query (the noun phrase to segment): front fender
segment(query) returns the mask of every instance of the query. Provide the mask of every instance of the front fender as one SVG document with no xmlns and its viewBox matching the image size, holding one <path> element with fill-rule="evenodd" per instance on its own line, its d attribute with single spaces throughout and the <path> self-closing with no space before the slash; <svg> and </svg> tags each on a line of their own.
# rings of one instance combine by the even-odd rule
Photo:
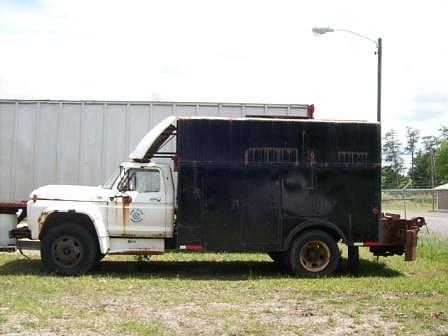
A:
<svg viewBox="0 0 448 336">
<path fill-rule="evenodd" d="M 56 213 L 79 214 L 87 216 L 90 220 L 98 237 L 99 246 L 102 253 L 107 253 L 109 246 L 109 239 L 107 229 L 107 210 L 106 205 L 102 205 L 85 202 L 55 201 L 47 201 L 43 200 L 41 201 L 37 201 L 34 206 L 40 209 L 40 214 L 34 214 L 35 219 L 34 229 L 31 224 L 33 239 L 38 239 L 39 236 L 46 223 L 49 216 Z"/>
</svg>

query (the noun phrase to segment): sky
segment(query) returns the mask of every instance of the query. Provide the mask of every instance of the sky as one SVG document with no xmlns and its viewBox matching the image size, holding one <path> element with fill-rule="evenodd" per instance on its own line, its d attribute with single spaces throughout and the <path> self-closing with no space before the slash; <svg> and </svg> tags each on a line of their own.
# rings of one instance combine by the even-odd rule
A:
<svg viewBox="0 0 448 336">
<path fill-rule="evenodd" d="M 403 137 L 407 125 L 421 130 L 422 135 L 436 135 L 441 125 L 448 125 L 448 46 L 446 16 L 448 12 L 448 1 L 419 1 L 326 1 L 248 1 L 194 1 L 118 1 L 0 0 L 0 99 L 148 100 L 316 104 L 315 118 L 376 121 L 377 56 L 375 43 L 342 31 L 316 36 L 310 30 L 316 26 L 351 30 L 375 40 L 379 37 L 383 38 L 382 130 L 395 129 Z"/>
</svg>

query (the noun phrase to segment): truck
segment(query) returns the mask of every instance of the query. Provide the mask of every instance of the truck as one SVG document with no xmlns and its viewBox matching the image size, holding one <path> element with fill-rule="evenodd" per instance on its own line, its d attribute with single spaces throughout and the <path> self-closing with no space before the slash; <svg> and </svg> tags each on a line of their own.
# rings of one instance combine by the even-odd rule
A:
<svg viewBox="0 0 448 336">
<path fill-rule="evenodd" d="M 3 207 L 2 216 L 16 216 L 14 211 L 22 209 L 19 219 L 8 220 L 9 242 L 3 249 L 14 250 L 22 239 L 39 240 L 42 263 L 47 270 L 63 275 L 76 275 L 86 273 L 107 254 L 156 255 L 172 250 L 222 252 L 266 252 L 276 264 L 294 275 L 315 277 L 331 274 L 337 269 L 341 258 L 339 243 L 348 245 L 348 270 L 356 272 L 359 259 L 359 247 L 366 246 L 376 256 L 405 255 L 405 260 L 414 260 L 419 229 L 424 223 L 424 218 L 400 219 L 398 215 L 383 215 L 381 211 L 381 136 L 379 123 L 356 121 L 341 121 L 259 115 L 241 117 L 167 117 L 148 132 L 129 155 L 129 160 L 120 164 L 115 173 L 101 186 L 49 185 L 33 190 L 26 205 L 12 204 Z M 162 149 L 175 140 L 174 152 L 167 152 Z M 171 159 L 173 170 L 169 164 L 155 162 L 159 158 Z M 16 226 L 26 215 L 27 225 Z"/>
</svg>

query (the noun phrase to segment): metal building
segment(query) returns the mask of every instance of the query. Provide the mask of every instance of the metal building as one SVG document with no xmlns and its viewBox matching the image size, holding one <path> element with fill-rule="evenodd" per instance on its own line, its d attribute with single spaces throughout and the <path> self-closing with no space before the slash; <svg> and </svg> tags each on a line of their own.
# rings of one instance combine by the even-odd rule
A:
<svg viewBox="0 0 448 336">
<path fill-rule="evenodd" d="M 435 188 L 435 190 L 437 193 L 437 209 L 443 211 L 448 211 L 448 182 L 447 184 L 441 185 Z"/>
<path fill-rule="evenodd" d="M 98 185 L 103 183 L 120 162 L 127 160 L 128 155 L 143 136 L 156 124 L 170 115 L 183 116 L 228 116 L 267 115 L 298 116 L 305 117 L 312 111 L 308 105 L 298 104 L 262 104 L 181 102 L 135 101 L 87 101 L 9 100 L 2 99 L 0 103 L 0 202 L 13 202 L 27 199 L 30 192 L 36 187 L 49 184 L 65 184 Z M 174 151 L 174 143 L 165 151 Z"/>
</svg>

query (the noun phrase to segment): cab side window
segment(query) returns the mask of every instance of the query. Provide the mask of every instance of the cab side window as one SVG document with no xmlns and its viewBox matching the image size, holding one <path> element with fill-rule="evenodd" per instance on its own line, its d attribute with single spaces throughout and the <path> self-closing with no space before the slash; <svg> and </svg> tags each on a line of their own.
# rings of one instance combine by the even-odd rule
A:
<svg viewBox="0 0 448 336">
<path fill-rule="evenodd" d="M 157 170 L 132 170 L 130 173 L 129 187 L 129 191 L 136 191 L 140 193 L 159 192 L 160 190 L 160 172 Z"/>
</svg>

